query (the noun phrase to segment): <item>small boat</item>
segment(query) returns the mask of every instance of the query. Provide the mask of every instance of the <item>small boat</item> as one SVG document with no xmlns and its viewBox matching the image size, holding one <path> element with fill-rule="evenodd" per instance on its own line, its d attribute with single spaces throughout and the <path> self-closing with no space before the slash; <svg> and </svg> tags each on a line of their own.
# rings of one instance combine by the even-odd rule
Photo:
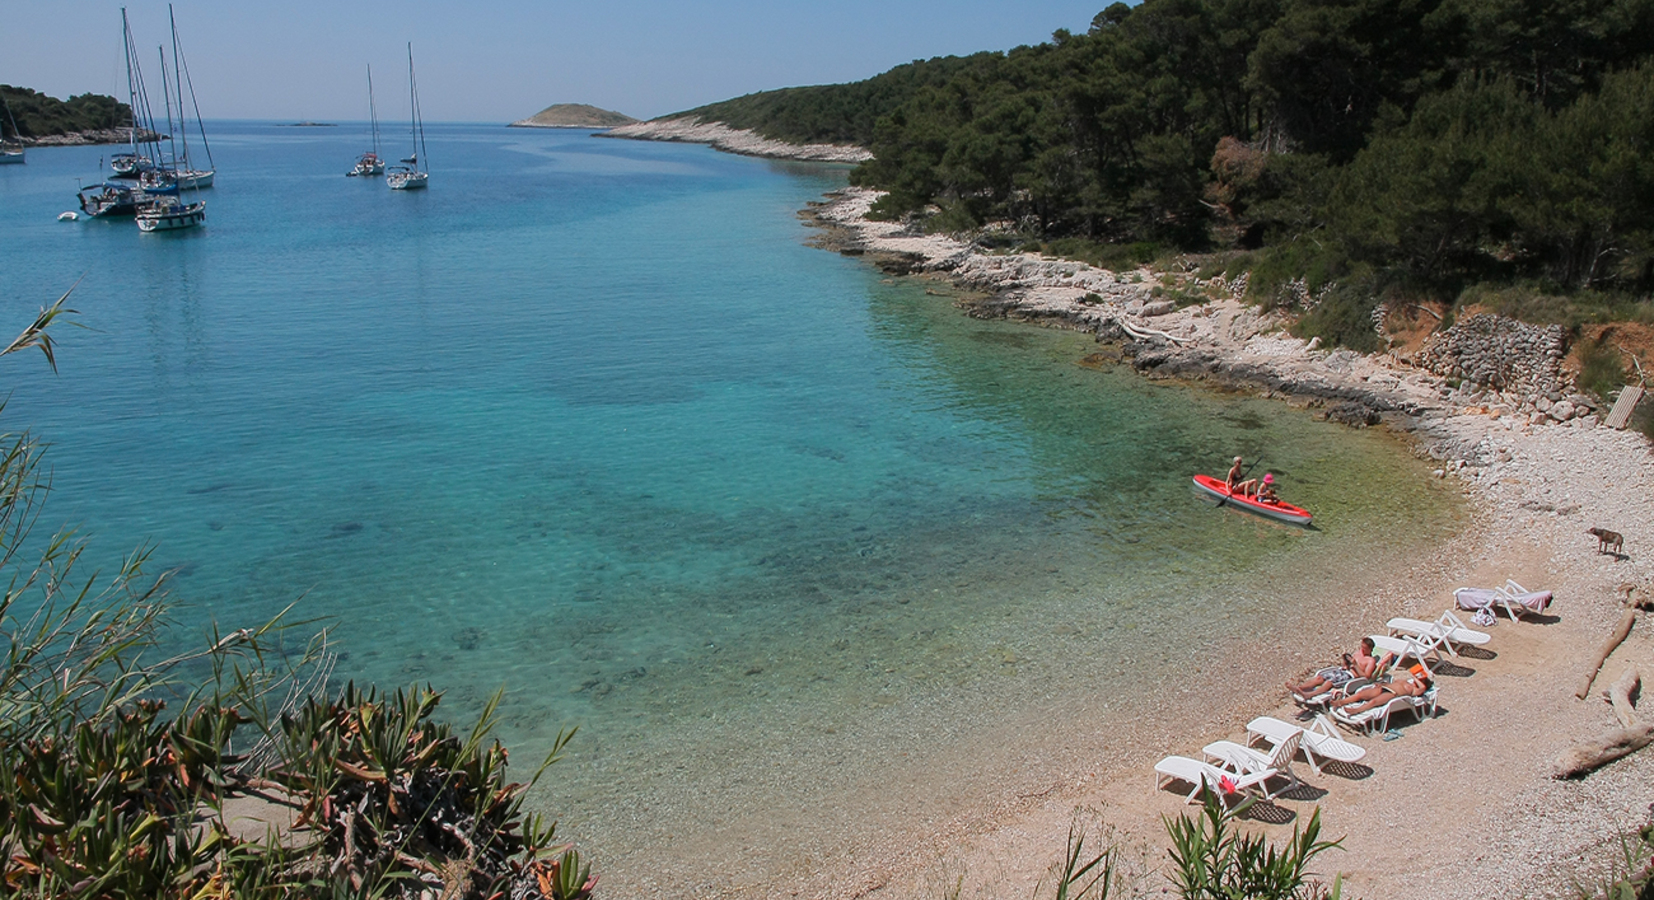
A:
<svg viewBox="0 0 1654 900">
<path fill-rule="evenodd" d="M 129 185 L 105 182 L 81 188 L 78 194 L 81 209 L 91 218 L 111 218 L 130 217 L 135 215 L 137 206 L 137 192 Z"/>
<path fill-rule="evenodd" d="M 199 201 L 185 203 L 176 194 L 168 195 L 149 195 L 147 199 L 138 205 L 135 215 L 139 230 L 147 233 L 180 230 L 194 227 L 202 223 L 205 217 L 205 202 Z"/>
<path fill-rule="evenodd" d="M 151 170 L 155 167 L 153 161 L 150 157 L 132 152 L 114 153 L 110 158 L 110 166 L 114 176 L 120 178 L 138 178 L 143 173 Z"/>
<path fill-rule="evenodd" d="M 408 157 L 401 160 L 409 165 L 391 166 L 386 174 L 388 188 L 395 190 L 423 189 L 427 187 L 429 173 L 420 169 L 419 161 L 425 152 L 422 120 L 417 99 L 417 89 L 410 43 L 409 50 L 411 124 L 414 141 L 414 152 Z"/>
<path fill-rule="evenodd" d="M 1275 520 L 1297 525 L 1308 525 L 1313 517 L 1308 511 L 1279 500 L 1263 501 L 1251 496 L 1235 494 L 1228 489 L 1225 480 L 1197 473 L 1193 478 L 1196 488 L 1219 501 Z"/>
<path fill-rule="evenodd" d="M 379 153 L 379 131 L 371 77 L 371 65 L 368 65 L 368 79 L 370 106 L 370 124 L 372 143 L 372 149 L 362 154 L 352 169 L 345 174 L 351 177 L 375 177 L 385 173 L 385 164 Z"/>
</svg>

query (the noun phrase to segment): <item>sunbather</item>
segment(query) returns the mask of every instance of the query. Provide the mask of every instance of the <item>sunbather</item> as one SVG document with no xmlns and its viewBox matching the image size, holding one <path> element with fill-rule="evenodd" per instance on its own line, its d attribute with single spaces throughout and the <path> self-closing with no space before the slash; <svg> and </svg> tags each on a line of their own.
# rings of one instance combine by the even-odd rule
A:
<svg viewBox="0 0 1654 900">
<path fill-rule="evenodd" d="M 1343 655 L 1343 665 L 1330 667 L 1320 670 L 1311 678 L 1299 685 L 1289 681 L 1285 685 L 1289 691 L 1303 700 L 1311 701 L 1323 694 L 1341 687 L 1355 678 L 1372 678 L 1380 665 L 1380 660 L 1373 656 L 1374 642 L 1371 637 L 1363 637 L 1360 642 L 1358 650 L 1353 657 L 1347 653 Z"/>
<path fill-rule="evenodd" d="M 1358 714 L 1381 706 L 1398 697 L 1404 696 L 1421 697 L 1430 689 L 1432 681 L 1423 665 L 1414 665 L 1405 676 L 1388 682 L 1365 687 L 1347 697 L 1332 701 L 1329 705 L 1334 709 L 1340 709 L 1349 715 Z"/>
</svg>

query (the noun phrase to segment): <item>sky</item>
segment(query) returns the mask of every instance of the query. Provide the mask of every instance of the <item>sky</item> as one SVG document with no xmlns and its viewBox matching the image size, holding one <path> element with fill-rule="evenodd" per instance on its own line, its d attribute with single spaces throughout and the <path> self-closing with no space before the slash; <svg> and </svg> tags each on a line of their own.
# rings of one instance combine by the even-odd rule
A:
<svg viewBox="0 0 1654 900">
<path fill-rule="evenodd" d="M 380 118 L 393 118 L 407 101 L 407 44 L 412 41 L 423 117 L 429 121 L 487 122 L 523 119 L 556 102 L 588 103 L 645 119 L 753 92 L 788 86 L 856 81 L 912 60 L 1040 43 L 1061 27 L 1080 33 L 1110 0 L 809 0 L 590 0 L 556 3 L 527 0 L 263 0 L 174 0 L 180 39 L 203 116 L 211 118 L 334 121 L 367 119 L 366 68 L 371 63 Z M 60 98 L 91 91 L 127 100 L 119 0 L 0 0 L 0 82 L 26 87 Z M 165 0 L 126 0 L 146 82 L 159 85 L 157 47 L 170 41 Z"/>
</svg>

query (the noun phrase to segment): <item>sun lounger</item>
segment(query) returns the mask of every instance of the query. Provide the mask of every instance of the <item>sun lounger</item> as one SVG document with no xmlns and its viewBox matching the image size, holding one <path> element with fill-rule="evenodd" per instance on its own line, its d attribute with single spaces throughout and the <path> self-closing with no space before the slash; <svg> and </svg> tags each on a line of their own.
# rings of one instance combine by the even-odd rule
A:
<svg viewBox="0 0 1654 900">
<path fill-rule="evenodd" d="M 1482 588 L 1462 587 L 1455 590 L 1454 595 L 1459 609 L 1473 611 L 1486 610 L 1490 613 L 1502 608 L 1513 621 L 1527 614 L 1543 614 L 1553 599 L 1552 591 L 1530 591 L 1512 580 L 1508 580 L 1504 586 L 1496 588 Z"/>
<path fill-rule="evenodd" d="M 1206 756 L 1230 771 L 1237 777 L 1266 772 L 1284 778 L 1287 782 L 1285 790 L 1297 786 L 1301 781 L 1291 768 L 1292 759 L 1298 751 L 1302 736 L 1296 734 L 1273 748 L 1266 754 L 1251 747 L 1224 740 L 1208 744 L 1203 750 Z M 1273 799 L 1280 791 L 1270 792 L 1267 777 L 1260 783 L 1265 799 Z"/>
<path fill-rule="evenodd" d="M 1370 734 L 1388 731 L 1391 716 L 1400 712 L 1410 713 L 1421 722 L 1426 714 L 1434 715 L 1438 690 L 1432 686 L 1422 697 L 1396 696 L 1386 703 L 1360 713 L 1349 713 L 1341 709 L 1331 709 L 1331 717 L 1347 727 Z"/>
<path fill-rule="evenodd" d="M 1427 656 L 1434 656 L 1437 662 L 1441 661 L 1440 647 L 1436 644 L 1409 637 L 1398 638 L 1385 635 L 1370 635 L 1376 649 L 1381 654 L 1394 654 L 1397 664 L 1409 658 L 1415 659 L 1421 663 L 1425 663 Z"/>
<path fill-rule="evenodd" d="M 1487 633 L 1470 629 L 1449 610 L 1434 622 L 1401 617 L 1393 618 L 1386 623 L 1391 636 L 1407 636 L 1424 644 L 1447 649 L 1450 654 L 1457 656 L 1455 645 L 1482 646 L 1489 642 L 1491 638 Z"/>
<path fill-rule="evenodd" d="M 1333 723 L 1323 714 L 1317 714 L 1313 722 L 1305 727 L 1268 716 L 1255 718 L 1246 726 L 1250 743 L 1268 742 L 1273 750 L 1295 735 L 1301 738 L 1300 748 L 1313 771 L 1318 775 L 1322 774 L 1321 761 L 1335 761 L 1353 764 L 1364 758 L 1365 749 L 1342 738 Z"/>
<path fill-rule="evenodd" d="M 1244 775 L 1238 775 L 1199 760 L 1178 756 L 1169 756 L 1155 765 L 1157 775 L 1156 790 L 1162 789 L 1173 780 L 1182 781 L 1194 787 L 1185 798 L 1188 803 L 1198 803 L 1202 786 L 1206 785 L 1221 798 L 1227 799 L 1229 792 L 1223 791 L 1222 782 L 1226 779 L 1233 784 L 1235 795 L 1252 793 L 1257 786 L 1276 773 L 1272 770 Z"/>
</svg>

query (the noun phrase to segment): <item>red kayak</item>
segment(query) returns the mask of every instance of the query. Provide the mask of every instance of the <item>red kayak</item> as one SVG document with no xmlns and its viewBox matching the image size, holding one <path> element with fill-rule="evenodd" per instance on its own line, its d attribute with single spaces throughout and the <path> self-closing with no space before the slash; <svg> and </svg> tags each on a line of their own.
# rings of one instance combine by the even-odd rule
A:
<svg viewBox="0 0 1654 900">
<path fill-rule="evenodd" d="M 1281 501 L 1261 501 L 1253 497 L 1235 494 L 1229 491 L 1224 480 L 1204 475 L 1195 475 L 1193 480 L 1197 488 L 1220 501 L 1251 512 L 1291 524 L 1308 525 L 1312 517 L 1308 511 Z"/>
</svg>

